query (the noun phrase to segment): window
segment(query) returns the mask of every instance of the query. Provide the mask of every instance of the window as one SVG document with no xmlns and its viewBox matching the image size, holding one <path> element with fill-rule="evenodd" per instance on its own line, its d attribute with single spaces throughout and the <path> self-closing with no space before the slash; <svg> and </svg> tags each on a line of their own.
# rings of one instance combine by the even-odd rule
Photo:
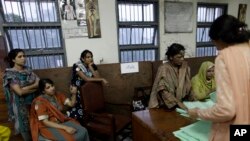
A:
<svg viewBox="0 0 250 141">
<path fill-rule="evenodd" d="M 118 18 L 118 41 L 120 61 L 121 62 L 148 61 L 153 61 L 158 59 L 159 34 L 158 31 L 158 0 L 117 0 Z"/>
<path fill-rule="evenodd" d="M 27 65 L 35 69 L 52 68 L 61 67 L 65 66 L 64 50 L 62 44 L 62 33 L 57 0 L 1 0 L 0 8 L 4 11 L 0 13 L 2 13 L 3 19 L 3 25 L 4 35 L 6 43 L 8 50 L 19 48 L 24 50 L 27 57 Z"/>
<path fill-rule="evenodd" d="M 197 45 L 196 52 L 196 57 L 207 56 L 215 56 L 217 53 L 216 47 L 214 46 L 209 37 L 209 30 L 212 23 L 216 18 L 226 13 L 227 7 L 227 5 L 223 4 L 212 4 L 198 3 L 197 10 L 197 22 L 196 41 L 196 47 Z"/>
</svg>

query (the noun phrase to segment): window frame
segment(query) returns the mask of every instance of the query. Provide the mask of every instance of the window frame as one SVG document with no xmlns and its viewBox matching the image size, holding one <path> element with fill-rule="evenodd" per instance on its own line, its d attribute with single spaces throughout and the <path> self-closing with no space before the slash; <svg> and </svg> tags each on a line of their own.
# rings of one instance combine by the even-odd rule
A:
<svg viewBox="0 0 250 141">
<path fill-rule="evenodd" d="M 131 53 L 132 55 L 132 61 L 128 61 L 130 62 L 134 62 L 134 58 L 138 58 L 135 56 L 133 56 L 134 52 L 133 51 L 143 51 L 143 56 L 144 54 L 143 61 L 145 61 L 146 57 L 145 51 L 149 50 L 153 50 L 155 51 L 154 58 L 155 56 L 154 60 L 159 60 L 159 39 L 160 41 L 159 34 L 159 1 L 157 0 L 117 0 L 116 3 L 117 19 L 117 34 L 118 46 L 119 62 L 123 63 L 127 63 L 125 62 L 123 62 L 122 59 L 121 55 L 123 51 L 132 51 Z M 148 4 L 153 4 L 154 10 L 154 15 L 153 13 L 154 20 L 149 22 L 141 21 L 119 21 L 119 4 Z M 129 29 L 138 28 L 143 28 L 141 29 L 148 28 L 152 28 L 154 29 L 153 33 L 152 44 L 131 44 L 131 42 L 130 40 L 130 44 L 125 45 L 121 45 L 119 42 L 120 37 L 119 31 L 120 33 L 120 28 L 131 28 Z M 130 37 L 131 39 L 131 34 Z"/>
<path fill-rule="evenodd" d="M 197 12 L 196 25 L 197 23 L 196 28 L 196 34 L 195 38 L 196 42 L 196 49 L 195 51 L 196 57 L 203 57 L 201 56 L 197 56 L 197 50 L 200 48 L 204 48 L 206 50 L 205 48 L 209 49 L 207 48 L 211 47 L 215 47 L 215 46 L 211 40 L 207 42 L 198 42 L 197 39 L 197 34 L 198 34 L 197 32 L 198 28 L 208 28 L 210 29 L 211 24 L 212 26 L 212 22 L 198 22 L 198 10 L 200 7 L 213 8 L 222 8 L 223 12 L 223 14 L 227 14 L 228 6 L 228 4 L 224 3 L 210 3 L 198 2 L 197 5 Z M 208 55 L 204 55 L 202 56 L 206 56 Z M 216 54 L 215 55 L 216 57 Z"/>
<path fill-rule="evenodd" d="M 39 19 L 43 21 L 24 21 L 27 19 L 25 19 L 21 21 L 12 21 L 10 22 L 6 20 L 5 12 L 3 6 L 5 6 L 4 4 L 5 0 L 1 0 L 0 7 L 1 14 L 2 18 L 1 22 L 2 24 L 1 31 L 2 29 L 2 34 L 4 38 L 4 43 L 5 49 L 8 53 L 11 49 L 18 48 L 20 47 L 14 47 L 9 33 L 8 31 L 11 30 L 21 30 L 22 32 L 26 32 L 26 30 L 37 30 L 41 32 L 44 32 L 44 30 L 54 30 L 52 29 L 59 30 L 57 34 L 59 39 L 58 41 L 59 45 L 58 47 L 50 47 L 46 46 L 39 48 L 32 48 L 29 44 L 29 49 L 22 48 L 29 59 L 29 56 L 31 61 L 33 56 L 34 57 L 41 57 L 44 59 L 52 56 L 59 55 L 61 56 L 62 66 L 54 66 L 47 65 L 52 61 L 47 59 L 43 63 L 48 64 L 43 67 L 42 67 L 38 64 L 33 63 L 28 61 L 28 58 L 26 63 L 31 67 L 34 65 L 38 67 L 39 68 L 32 68 L 35 69 L 44 69 L 58 67 L 63 67 L 67 66 L 65 44 L 64 44 L 62 28 L 61 23 L 61 16 L 59 10 L 58 0 L 34 0 L 35 4 L 39 4 L 38 5 L 42 2 L 49 2 L 45 4 L 47 4 L 47 9 L 48 7 L 48 3 L 51 2 L 55 4 L 53 5 L 56 9 L 54 14 L 56 20 L 51 22 L 45 21 L 44 17 L 40 17 L 44 15 L 40 15 Z M 23 0 L 15 1 L 20 3 L 19 7 L 20 5 L 21 10 L 17 12 L 20 12 L 18 13 L 26 16 L 23 10 L 25 6 L 21 4 L 25 1 Z M 39 14 L 41 12 L 42 12 L 39 6 L 38 6 L 36 10 L 40 10 Z M 43 35 L 44 38 L 48 38 L 47 35 Z M 55 59 L 53 63 L 57 63 Z M 16 14 L 12 12 L 13 13 L 7 13 L 10 14 Z M 28 37 L 26 36 L 28 35 L 24 36 L 22 37 Z M 47 43 L 46 41 L 45 44 Z"/>
</svg>

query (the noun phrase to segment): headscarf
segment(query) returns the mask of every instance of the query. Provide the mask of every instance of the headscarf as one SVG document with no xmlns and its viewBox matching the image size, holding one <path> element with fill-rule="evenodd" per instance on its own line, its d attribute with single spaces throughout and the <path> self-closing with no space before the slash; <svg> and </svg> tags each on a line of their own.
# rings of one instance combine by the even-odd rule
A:
<svg viewBox="0 0 250 141">
<path fill-rule="evenodd" d="M 191 81 L 192 85 L 192 87 L 194 94 L 195 98 L 199 100 L 205 99 L 207 97 L 209 92 L 211 92 L 211 90 L 215 90 L 216 86 L 214 77 L 213 76 L 209 82 L 206 78 L 206 76 L 207 70 L 213 67 L 214 67 L 214 63 L 213 63 L 209 61 L 206 61 L 202 63 L 200 68 L 198 74 L 197 74 L 193 77 Z"/>
</svg>

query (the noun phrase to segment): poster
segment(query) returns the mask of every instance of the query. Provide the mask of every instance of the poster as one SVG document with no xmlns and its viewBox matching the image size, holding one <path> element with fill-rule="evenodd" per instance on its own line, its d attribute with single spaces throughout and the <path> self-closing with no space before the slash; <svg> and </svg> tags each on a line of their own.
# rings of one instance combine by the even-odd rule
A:
<svg viewBox="0 0 250 141">
<path fill-rule="evenodd" d="M 59 2 L 59 6 L 61 15 L 62 23 L 63 34 L 64 38 L 75 38 L 84 37 L 88 37 L 88 30 L 86 20 L 86 13 L 85 0 L 60 0 Z"/>
<path fill-rule="evenodd" d="M 240 21 L 245 23 L 246 19 L 246 18 L 247 4 L 239 4 L 238 14 L 238 18 Z"/>
<path fill-rule="evenodd" d="M 179 2 L 165 1 L 165 22 L 165 33 L 181 33 L 192 32 L 193 22 L 192 23 L 193 11 L 193 3 L 191 2 Z"/>
<path fill-rule="evenodd" d="M 86 10 L 86 15 L 88 31 L 88 37 L 91 38 L 100 38 L 101 36 L 100 18 L 99 13 L 98 0 L 85 0 Z"/>
</svg>

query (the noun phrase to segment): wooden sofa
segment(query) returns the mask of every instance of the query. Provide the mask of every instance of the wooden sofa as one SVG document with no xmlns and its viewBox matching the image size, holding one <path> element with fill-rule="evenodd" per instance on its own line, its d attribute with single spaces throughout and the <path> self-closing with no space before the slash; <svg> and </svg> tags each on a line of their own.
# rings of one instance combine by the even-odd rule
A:
<svg viewBox="0 0 250 141">
<path fill-rule="evenodd" d="M 121 74 L 120 65 L 119 63 L 109 64 L 103 64 L 97 65 L 99 70 L 100 74 L 108 80 L 110 85 L 109 87 L 104 87 L 104 91 L 105 103 L 108 111 L 115 113 L 131 116 L 131 107 L 132 100 L 134 96 L 134 92 L 135 88 L 140 87 L 145 87 L 152 86 L 158 68 L 162 63 L 162 61 L 158 61 L 152 62 L 149 61 L 145 62 L 139 62 L 139 72 L 137 73 Z M 71 77 L 72 67 L 66 67 L 62 68 L 47 69 L 37 70 L 33 71 L 41 78 L 48 78 L 52 79 L 55 83 L 57 90 L 65 93 L 69 93 L 69 86 Z M 191 68 L 191 74 L 192 76 L 196 74 L 202 62 L 206 61 L 210 61 L 214 62 L 215 57 L 203 57 L 199 58 L 186 58 Z M 0 94 L 0 112 L 5 114 L 0 114 L 0 124 L 12 127 L 7 121 L 7 109 L 6 104 L 4 100 L 3 94 Z"/>
<path fill-rule="evenodd" d="M 152 86 L 158 68 L 162 63 L 162 61 L 158 61 L 152 62 L 148 61 L 146 62 L 139 62 L 139 72 L 137 73 L 121 74 L 120 65 L 119 63 L 109 64 L 104 64 L 98 65 L 98 69 L 101 75 L 106 78 L 109 82 L 110 86 L 108 87 L 104 87 L 104 91 L 106 106 L 109 110 L 117 113 L 126 114 L 130 114 L 129 110 L 134 94 L 134 88 L 141 87 Z M 35 70 L 35 73 L 41 78 L 51 78 L 55 83 L 57 90 L 62 91 L 60 92 L 68 93 L 69 86 L 71 77 L 71 67 L 65 67 L 63 68 L 47 69 L 39 70 Z M 186 58 L 189 64 L 191 69 L 191 76 L 193 76 L 197 73 L 201 63 L 208 60 L 214 62 L 214 57 L 201 57 L 199 58 Z"/>
</svg>

